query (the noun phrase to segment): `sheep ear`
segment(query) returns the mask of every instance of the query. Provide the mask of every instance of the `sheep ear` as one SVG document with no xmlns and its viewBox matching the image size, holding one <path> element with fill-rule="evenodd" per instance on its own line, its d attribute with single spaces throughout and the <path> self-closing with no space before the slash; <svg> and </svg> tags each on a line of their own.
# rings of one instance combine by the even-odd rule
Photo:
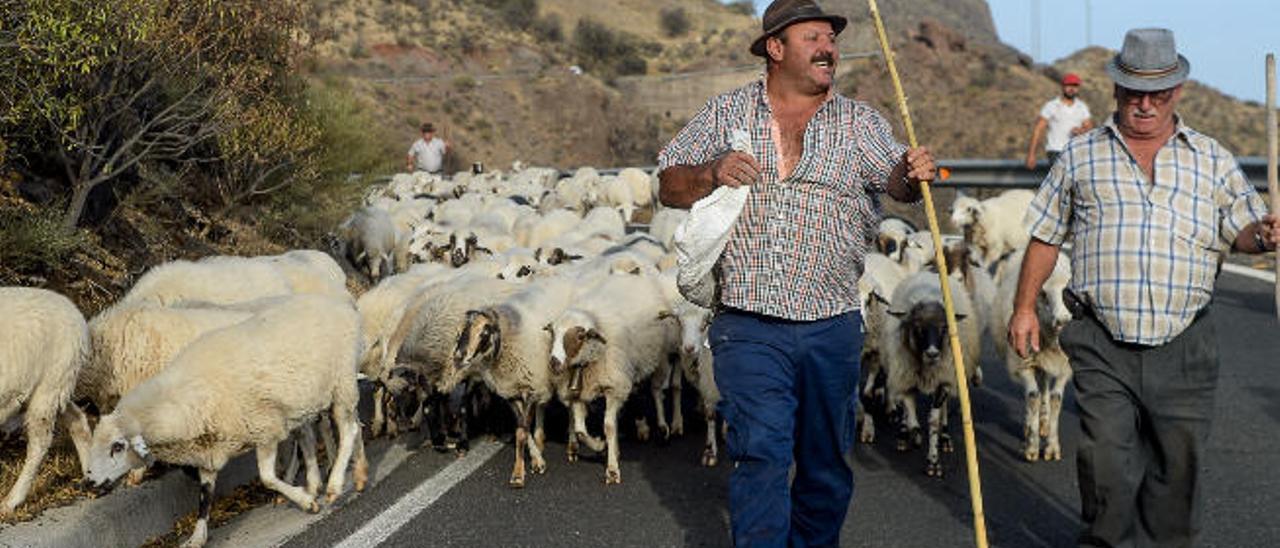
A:
<svg viewBox="0 0 1280 548">
<path fill-rule="evenodd" d="M 130 439 L 130 444 L 133 450 L 142 461 L 149 467 L 155 464 L 155 458 L 150 452 L 146 444 L 141 435 L 136 435 Z"/>
<path fill-rule="evenodd" d="M 482 247 L 478 245 L 474 246 L 474 251 L 483 252 L 492 255 L 495 253 L 493 251 L 485 247 Z"/>
<path fill-rule="evenodd" d="M 534 258 L 535 262 L 540 262 L 541 260 L 542 248 L 540 247 L 534 251 Z"/>
<path fill-rule="evenodd" d="M 673 319 L 677 317 L 670 311 L 668 310 L 661 310 L 657 315 L 657 320 L 662 321 L 660 320 Z"/>
<path fill-rule="evenodd" d="M 594 339 L 598 341 L 603 344 L 607 344 L 606 338 L 595 329 L 588 329 L 585 334 L 585 338 L 590 339 Z"/>
</svg>

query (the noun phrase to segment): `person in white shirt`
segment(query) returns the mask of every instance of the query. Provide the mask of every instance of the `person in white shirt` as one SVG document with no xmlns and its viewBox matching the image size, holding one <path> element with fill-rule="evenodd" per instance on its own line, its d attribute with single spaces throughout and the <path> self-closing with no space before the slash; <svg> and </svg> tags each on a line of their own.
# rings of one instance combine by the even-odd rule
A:
<svg viewBox="0 0 1280 548">
<path fill-rule="evenodd" d="M 1045 148 L 1050 167 L 1071 137 L 1081 134 L 1093 128 L 1091 113 L 1083 100 L 1077 97 L 1081 80 L 1079 76 L 1073 73 L 1068 73 L 1061 79 L 1062 95 L 1047 102 L 1042 108 L 1033 130 L 1031 142 L 1026 158 L 1026 169 L 1035 169 L 1037 157 L 1037 147 L 1042 136 L 1045 136 Z"/>
<path fill-rule="evenodd" d="M 428 122 L 421 126 L 422 137 L 415 141 L 409 150 L 406 159 L 406 169 L 411 172 L 416 171 L 424 171 L 434 174 L 442 173 L 444 157 L 448 150 L 448 144 L 441 138 L 435 136 L 435 130 L 432 123 Z"/>
</svg>

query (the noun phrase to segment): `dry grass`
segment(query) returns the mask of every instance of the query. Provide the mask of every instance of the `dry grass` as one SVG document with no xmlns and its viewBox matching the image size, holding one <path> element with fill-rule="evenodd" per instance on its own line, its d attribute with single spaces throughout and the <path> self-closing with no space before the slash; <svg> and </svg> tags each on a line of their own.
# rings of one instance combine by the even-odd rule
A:
<svg viewBox="0 0 1280 548">
<path fill-rule="evenodd" d="M 79 487 L 81 472 L 79 462 L 69 438 L 58 436 L 40 468 L 37 477 L 25 502 L 17 508 L 13 516 L 0 519 L 0 524 L 10 524 L 32 520 L 45 510 L 70 504 L 81 499 L 92 498 L 92 493 Z M 26 447 L 25 440 L 14 438 L 0 443 L 0 496 L 6 496 L 16 480 L 25 458 Z"/>
<path fill-rule="evenodd" d="M 270 503 L 275 499 L 276 493 L 255 480 L 253 483 L 236 488 L 231 495 L 216 498 L 210 513 L 210 530 L 225 524 L 237 516 L 256 508 Z M 193 532 L 197 517 L 195 511 L 178 519 L 171 531 L 161 536 L 150 539 L 142 546 L 145 548 L 163 548 L 179 546 Z"/>
</svg>

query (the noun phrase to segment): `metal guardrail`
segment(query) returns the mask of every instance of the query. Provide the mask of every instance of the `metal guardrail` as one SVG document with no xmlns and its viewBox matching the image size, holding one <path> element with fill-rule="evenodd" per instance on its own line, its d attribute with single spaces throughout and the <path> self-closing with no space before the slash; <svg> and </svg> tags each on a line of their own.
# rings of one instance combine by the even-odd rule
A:
<svg viewBox="0 0 1280 548">
<path fill-rule="evenodd" d="M 1047 161 L 1040 161 L 1034 170 L 1028 170 L 1023 162 L 1018 160 L 988 159 L 945 159 L 937 161 L 939 166 L 949 171 L 949 177 L 938 184 L 942 187 L 952 186 L 966 188 L 996 188 L 1011 189 L 1015 188 L 1032 189 L 1038 188 L 1047 175 L 1049 167 Z M 1268 191 L 1266 181 L 1266 157 L 1239 157 L 1237 159 L 1246 177 L 1261 194 Z M 600 175 L 616 175 L 623 168 L 598 169 Z M 574 170 L 561 170 L 562 177 L 572 176 Z M 639 167 L 647 172 L 652 172 L 657 166 Z"/>
</svg>

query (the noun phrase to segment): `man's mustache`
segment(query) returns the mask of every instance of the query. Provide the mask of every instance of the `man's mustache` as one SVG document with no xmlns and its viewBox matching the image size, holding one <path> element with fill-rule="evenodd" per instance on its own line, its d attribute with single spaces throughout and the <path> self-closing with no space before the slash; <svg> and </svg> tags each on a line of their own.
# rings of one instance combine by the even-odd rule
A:
<svg viewBox="0 0 1280 548">
<path fill-rule="evenodd" d="M 833 55 L 829 53 L 820 53 L 815 55 L 811 59 L 812 63 L 822 62 L 826 62 L 832 65 L 836 63 Z"/>
</svg>

